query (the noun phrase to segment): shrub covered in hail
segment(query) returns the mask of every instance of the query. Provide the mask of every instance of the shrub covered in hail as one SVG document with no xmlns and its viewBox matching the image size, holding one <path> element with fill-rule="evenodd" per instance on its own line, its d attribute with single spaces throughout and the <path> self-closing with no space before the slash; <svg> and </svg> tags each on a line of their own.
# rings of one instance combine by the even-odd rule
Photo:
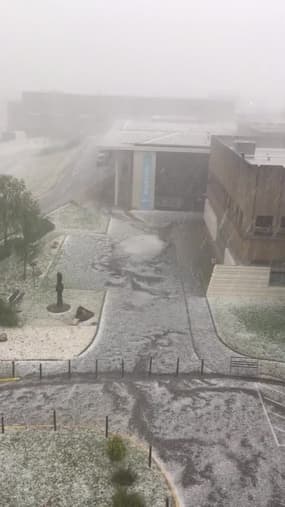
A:
<svg viewBox="0 0 285 507">
<path fill-rule="evenodd" d="M 108 440 L 107 449 L 108 455 L 111 461 L 120 461 L 125 457 L 126 453 L 126 447 L 123 440 L 120 436 L 116 435 L 115 435 Z"/>
<path fill-rule="evenodd" d="M 2 300 L 0 298 L 0 325 L 8 327 L 16 327 L 18 324 L 18 316 L 14 307 L 11 306 Z"/>
<path fill-rule="evenodd" d="M 132 485 L 135 481 L 137 476 L 136 476 L 135 472 L 134 472 L 129 468 L 127 469 L 121 468 L 114 472 L 112 476 L 112 482 L 120 486 L 128 486 Z"/>
<path fill-rule="evenodd" d="M 140 494 L 136 493 L 128 493 L 125 488 L 121 488 L 114 494 L 113 499 L 113 507 L 145 507 L 145 502 L 143 498 Z"/>
</svg>

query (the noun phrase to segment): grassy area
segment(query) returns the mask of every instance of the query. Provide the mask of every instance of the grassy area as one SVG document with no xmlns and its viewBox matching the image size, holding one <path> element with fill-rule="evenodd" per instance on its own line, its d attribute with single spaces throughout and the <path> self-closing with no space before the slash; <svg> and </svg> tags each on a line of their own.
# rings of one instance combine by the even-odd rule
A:
<svg viewBox="0 0 285 507">
<path fill-rule="evenodd" d="M 285 307 L 280 303 L 271 305 L 266 303 L 254 304 L 253 301 L 242 299 L 234 301 L 226 301 L 221 298 L 211 298 L 210 302 L 213 313 L 220 336 L 230 347 L 240 353 L 261 358 L 285 361 Z"/>
<path fill-rule="evenodd" d="M 48 217 L 55 225 L 57 230 L 66 230 L 79 229 L 90 230 L 93 232 L 106 232 L 109 218 L 100 211 L 94 207 L 83 206 L 75 202 L 71 202 L 50 213 Z"/>
<path fill-rule="evenodd" d="M 107 451 L 107 442 L 103 435 L 91 430 L 86 431 L 62 431 L 58 432 L 30 431 L 11 433 L 5 433 L 0 440 L 0 457 L 2 464 L 0 473 L 1 487 L 1 498 L 0 503 L 6 507 L 14 507 L 18 505 L 22 507 L 49 506 L 62 506 L 69 507 L 86 506 L 111 507 L 116 488 L 112 480 L 113 475 L 120 465 L 110 462 Z M 148 469 L 148 453 L 126 440 L 127 453 L 123 461 L 125 467 L 130 467 L 136 473 L 136 480 L 128 489 L 129 493 L 139 493 L 144 497 L 146 506 L 159 507 L 165 507 L 165 498 L 169 493 L 164 478 L 154 463 L 152 469 Z"/>
</svg>

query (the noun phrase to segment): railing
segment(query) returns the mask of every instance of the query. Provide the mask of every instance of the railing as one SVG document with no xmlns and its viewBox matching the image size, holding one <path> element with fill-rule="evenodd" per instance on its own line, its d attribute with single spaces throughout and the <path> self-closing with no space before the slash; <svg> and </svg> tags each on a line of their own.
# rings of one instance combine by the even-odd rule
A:
<svg viewBox="0 0 285 507">
<path fill-rule="evenodd" d="M 0 360 L 0 380 L 4 381 L 15 380 L 22 378 L 43 380 L 49 377 L 63 376 L 68 379 L 76 375 L 85 375 L 95 380 L 103 377 L 121 379 L 129 377 L 136 378 L 145 378 L 170 376 L 175 377 L 183 376 L 196 377 L 210 376 L 223 377 L 239 377 L 261 379 L 270 379 L 285 382 L 285 363 L 280 363 L 276 361 L 261 360 L 244 356 L 232 356 L 228 359 L 212 363 L 203 359 L 188 360 L 183 357 L 146 356 L 141 358 L 137 363 L 129 358 L 110 358 L 99 357 L 93 360 L 78 357 L 71 360 L 48 360 L 44 361 L 28 360 Z"/>
<path fill-rule="evenodd" d="M 237 374 L 240 370 L 244 370 L 248 372 L 249 376 L 254 376 L 255 378 L 258 377 L 258 360 L 248 358 L 243 356 L 239 357 L 232 356 L 230 360 L 230 372 L 231 374 L 234 370 Z"/>
</svg>

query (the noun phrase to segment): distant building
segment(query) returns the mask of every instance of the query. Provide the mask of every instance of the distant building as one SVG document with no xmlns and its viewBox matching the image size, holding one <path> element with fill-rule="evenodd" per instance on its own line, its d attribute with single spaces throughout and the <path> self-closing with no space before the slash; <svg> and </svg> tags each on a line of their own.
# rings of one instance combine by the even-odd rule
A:
<svg viewBox="0 0 285 507">
<path fill-rule="evenodd" d="M 149 117 L 153 115 L 175 117 L 191 117 L 193 121 L 225 121 L 233 118 L 235 110 L 235 105 L 233 101 L 225 99 L 212 99 L 153 97 L 125 96 L 91 95 L 83 95 L 54 92 L 23 92 L 20 102 L 11 102 L 8 106 L 8 130 L 24 130 L 29 136 L 50 136 L 82 134 L 92 134 L 101 123 L 111 122 L 117 118 L 128 118 Z"/>
<path fill-rule="evenodd" d="M 271 121 L 239 121 L 239 130 L 243 136 L 250 137 L 257 139 L 258 146 L 274 147 L 279 148 L 285 148 L 285 122 L 279 120 Z"/>
<path fill-rule="evenodd" d="M 239 138 L 231 136 L 214 136 L 212 140 L 207 189 L 207 198 L 205 204 L 204 218 L 211 236 L 216 245 L 220 261 L 229 264 L 279 265 L 285 262 L 285 148 L 260 147 L 261 141 Z"/>
</svg>

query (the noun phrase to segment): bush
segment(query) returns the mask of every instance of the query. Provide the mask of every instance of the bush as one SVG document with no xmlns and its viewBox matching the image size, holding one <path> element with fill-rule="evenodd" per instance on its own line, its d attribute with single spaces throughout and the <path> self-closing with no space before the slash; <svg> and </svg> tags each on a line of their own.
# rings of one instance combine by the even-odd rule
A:
<svg viewBox="0 0 285 507">
<path fill-rule="evenodd" d="M 37 224 L 32 232 L 30 239 L 33 242 L 40 239 L 41 238 L 49 232 L 53 230 L 54 230 L 55 227 L 53 223 L 51 222 L 46 218 L 40 218 L 37 222 Z"/>
<path fill-rule="evenodd" d="M 11 252 L 11 248 L 10 248 L 9 244 L 7 245 L 1 245 L 0 248 L 0 261 L 1 261 L 10 256 Z"/>
<path fill-rule="evenodd" d="M 10 327 L 16 327 L 18 324 L 18 316 L 14 308 L 0 299 L 0 324 L 1 326 Z"/>
<path fill-rule="evenodd" d="M 118 485 L 123 486 L 128 486 L 132 485 L 135 481 L 137 477 L 135 473 L 130 469 L 125 469 L 121 468 L 114 473 L 112 477 L 112 482 Z"/>
<path fill-rule="evenodd" d="M 129 493 L 124 489 L 122 488 L 117 491 L 113 497 L 113 507 L 144 507 L 146 506 L 145 502 L 143 498 L 140 494 L 136 493 Z"/>
<path fill-rule="evenodd" d="M 120 461 L 125 457 L 126 453 L 126 447 L 121 437 L 116 435 L 115 435 L 108 440 L 108 445 L 107 449 L 108 455 L 111 461 Z"/>
</svg>

